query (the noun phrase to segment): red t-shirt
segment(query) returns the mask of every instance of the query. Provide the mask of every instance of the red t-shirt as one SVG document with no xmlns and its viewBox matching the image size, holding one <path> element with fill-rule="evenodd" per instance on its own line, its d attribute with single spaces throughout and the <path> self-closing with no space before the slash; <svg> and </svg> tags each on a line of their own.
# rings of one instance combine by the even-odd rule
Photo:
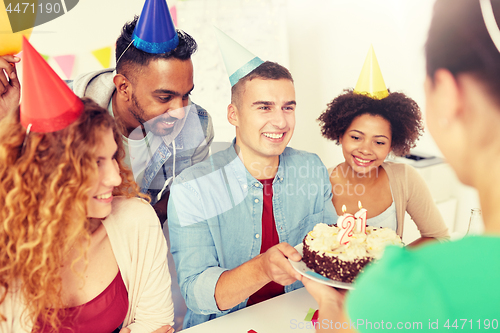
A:
<svg viewBox="0 0 500 333">
<path fill-rule="evenodd" d="M 121 325 L 128 311 L 128 292 L 119 271 L 115 278 L 105 290 L 89 302 L 78 306 L 65 309 L 61 311 L 61 326 L 58 331 L 60 333 L 108 333 L 112 332 Z M 38 333 L 51 333 L 55 331 L 46 326 L 40 330 L 32 331 Z"/>
<path fill-rule="evenodd" d="M 273 212 L 273 206 L 272 202 L 273 192 L 272 183 L 274 179 L 266 179 L 262 180 L 258 180 L 263 184 L 263 206 L 262 223 L 261 248 L 260 253 L 264 253 L 273 246 L 279 244 L 279 237 L 278 235 Z M 284 286 L 272 281 L 264 286 L 252 295 L 250 297 L 247 303 L 247 306 L 261 302 L 284 293 Z"/>
</svg>

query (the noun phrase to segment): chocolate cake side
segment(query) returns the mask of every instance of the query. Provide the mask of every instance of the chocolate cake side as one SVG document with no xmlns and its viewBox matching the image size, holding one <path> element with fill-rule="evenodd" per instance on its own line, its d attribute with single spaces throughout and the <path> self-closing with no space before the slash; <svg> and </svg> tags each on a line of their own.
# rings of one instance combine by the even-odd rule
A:
<svg viewBox="0 0 500 333">
<path fill-rule="evenodd" d="M 366 265 L 371 262 L 371 258 L 360 258 L 353 261 L 345 261 L 335 257 L 321 255 L 316 251 L 311 251 L 303 239 L 303 254 L 302 259 L 309 268 L 321 275 L 334 280 L 344 282 L 351 283 L 363 268 Z"/>
</svg>

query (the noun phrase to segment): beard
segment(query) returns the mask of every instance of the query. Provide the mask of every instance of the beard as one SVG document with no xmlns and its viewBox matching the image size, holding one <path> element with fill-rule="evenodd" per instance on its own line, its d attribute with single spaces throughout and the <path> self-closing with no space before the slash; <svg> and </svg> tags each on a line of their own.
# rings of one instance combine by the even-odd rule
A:
<svg viewBox="0 0 500 333">
<path fill-rule="evenodd" d="M 173 132 L 174 126 L 166 127 L 166 123 L 173 123 L 179 119 L 172 117 L 167 114 L 163 114 L 156 117 L 150 119 L 146 119 L 146 112 L 140 105 L 134 94 L 132 94 L 131 100 L 132 98 L 133 107 L 129 107 L 128 110 L 147 132 L 151 131 L 156 136 L 165 136 Z"/>
</svg>

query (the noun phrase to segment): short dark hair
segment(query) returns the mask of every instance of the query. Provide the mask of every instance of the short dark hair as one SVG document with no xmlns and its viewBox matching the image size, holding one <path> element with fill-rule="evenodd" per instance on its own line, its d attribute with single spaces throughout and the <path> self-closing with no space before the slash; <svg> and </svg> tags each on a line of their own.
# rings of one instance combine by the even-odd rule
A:
<svg viewBox="0 0 500 333">
<path fill-rule="evenodd" d="M 283 79 L 290 80 L 293 84 L 293 79 L 291 74 L 288 69 L 274 62 L 266 61 L 264 62 L 238 81 L 231 89 L 231 103 L 237 104 L 243 92 L 244 87 L 245 83 L 252 80 L 257 78 L 267 80 L 278 80 Z"/>
<path fill-rule="evenodd" d="M 490 95 L 500 103 L 500 97 L 498 93 L 500 89 L 500 52 L 495 46 L 487 30 L 481 11 L 479 1 L 463 0 L 437 0 L 434 6 L 434 11 L 425 48 L 426 58 L 427 75 L 432 78 L 439 68 L 448 69 L 455 77 L 462 73 L 470 73 L 485 84 Z M 500 22 L 500 1 L 492 0 L 491 4 L 497 22 Z"/>
<path fill-rule="evenodd" d="M 177 30 L 179 41 L 178 46 L 173 50 L 166 53 L 156 54 L 148 53 L 138 49 L 134 45 L 130 45 L 133 33 L 139 17 L 135 16 L 131 22 L 127 22 L 123 27 L 121 33 L 116 42 L 116 50 L 115 54 L 117 63 L 117 73 L 123 73 L 127 71 L 128 67 L 136 65 L 143 66 L 147 66 L 151 60 L 175 58 L 181 60 L 186 60 L 190 59 L 192 54 L 197 50 L 197 42 L 189 35 L 181 30 Z"/>
<path fill-rule="evenodd" d="M 423 132 L 423 127 L 420 109 L 417 103 L 412 99 L 402 93 L 395 92 L 382 99 L 375 99 L 366 95 L 354 93 L 352 89 L 347 89 L 340 95 L 334 99 L 329 103 L 327 108 L 318 119 L 320 122 L 321 132 L 324 137 L 335 141 L 339 145 L 339 140 L 344 134 L 355 118 L 364 114 L 369 114 L 375 116 L 380 116 L 385 119 L 390 123 L 392 135 L 391 139 L 392 143 L 391 148 L 396 155 L 401 156 L 408 154 L 411 148 L 415 147 L 415 142 Z"/>
</svg>

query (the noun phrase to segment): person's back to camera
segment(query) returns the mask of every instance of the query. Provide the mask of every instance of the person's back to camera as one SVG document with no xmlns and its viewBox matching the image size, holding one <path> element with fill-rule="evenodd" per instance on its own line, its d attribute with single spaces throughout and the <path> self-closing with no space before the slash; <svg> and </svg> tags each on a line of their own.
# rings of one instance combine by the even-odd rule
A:
<svg viewBox="0 0 500 333">
<path fill-rule="evenodd" d="M 358 279 L 354 291 L 348 293 L 345 298 L 333 289 L 304 279 L 304 285 L 320 304 L 319 321 L 326 319 L 336 322 L 354 321 L 356 331 L 363 332 L 375 331 L 375 327 L 395 328 L 397 324 L 411 323 L 414 330 L 425 331 L 456 329 L 476 332 L 489 328 L 497 329 L 500 304 L 500 289 L 498 282 L 500 275 L 499 255 L 500 251 L 500 211 L 497 206 L 500 201 L 500 176 L 494 167 L 500 160 L 500 99 L 497 93 L 500 89 L 500 27 L 500 0 L 436 0 L 434 11 L 426 45 L 427 75 L 425 84 L 427 123 L 433 138 L 462 183 L 477 188 L 483 213 L 484 235 L 470 236 L 451 242 L 428 245 L 415 250 L 389 248 L 377 265 L 372 265 Z M 332 327 L 321 327 L 318 332 L 329 331 Z"/>
</svg>

